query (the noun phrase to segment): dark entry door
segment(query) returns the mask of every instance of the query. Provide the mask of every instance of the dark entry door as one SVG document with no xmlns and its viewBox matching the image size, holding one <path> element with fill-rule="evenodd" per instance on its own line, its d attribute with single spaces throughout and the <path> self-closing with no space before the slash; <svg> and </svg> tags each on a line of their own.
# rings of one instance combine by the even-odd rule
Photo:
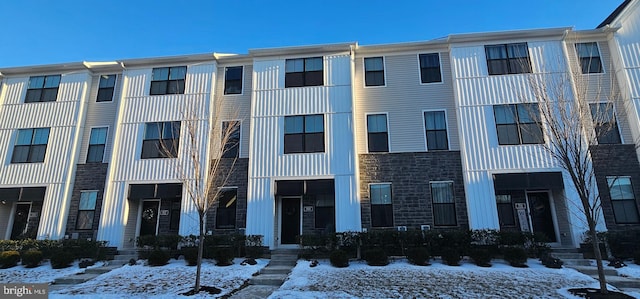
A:
<svg viewBox="0 0 640 299">
<path fill-rule="evenodd" d="M 300 233 L 300 197 L 282 197 L 281 202 L 282 213 L 281 214 L 281 244 L 297 244 L 297 239 Z"/>
<path fill-rule="evenodd" d="M 158 220 L 159 201 L 144 201 L 143 203 L 142 210 L 140 231 L 139 236 L 149 235 L 156 235 L 157 230 Z"/>
<path fill-rule="evenodd" d="M 528 194 L 529 207 L 533 231 L 535 233 L 540 233 L 548 237 L 549 242 L 557 242 L 551 210 L 548 192 L 533 192 Z"/>
<path fill-rule="evenodd" d="M 31 204 L 29 203 L 17 203 L 13 223 L 11 235 L 11 239 L 16 239 L 25 233 L 26 233 L 28 226 L 28 220 Z"/>
</svg>

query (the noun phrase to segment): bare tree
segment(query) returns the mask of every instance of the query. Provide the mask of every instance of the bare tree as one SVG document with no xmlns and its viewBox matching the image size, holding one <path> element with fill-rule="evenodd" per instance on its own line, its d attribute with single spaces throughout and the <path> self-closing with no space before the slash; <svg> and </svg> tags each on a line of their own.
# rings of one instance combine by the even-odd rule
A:
<svg viewBox="0 0 640 299">
<path fill-rule="evenodd" d="M 212 102 L 210 111 L 206 111 L 206 105 L 201 101 L 187 101 L 181 112 L 182 118 L 179 131 L 172 134 L 179 134 L 179 142 L 160 142 L 159 149 L 165 157 L 169 157 L 176 175 L 182 184 L 184 192 L 198 213 L 198 251 L 196 276 L 194 292 L 199 293 L 201 286 L 201 269 L 208 214 L 221 195 L 234 172 L 234 168 L 237 158 L 240 123 L 237 119 L 238 114 L 236 110 L 226 107 L 221 98 L 216 98 Z"/>
<path fill-rule="evenodd" d="M 530 117 L 540 123 L 547 137 L 541 145 L 552 158 L 568 175 L 580 200 L 579 209 L 586 222 L 588 234 L 592 241 L 594 255 L 596 260 L 601 293 L 607 293 L 606 283 L 597 229 L 602 213 L 601 196 L 597 189 L 596 178 L 592 158 L 597 144 L 613 137 L 616 127 L 614 107 L 623 107 L 614 81 L 612 70 L 609 75 L 599 74 L 592 76 L 587 73 L 597 73 L 602 67 L 599 55 L 589 55 L 588 59 L 575 58 L 576 49 L 573 42 L 567 42 L 565 50 L 571 58 L 568 63 L 559 62 L 558 65 L 528 76 L 529 90 L 524 91 L 523 101 L 529 103 L 537 103 L 537 105 L 528 105 Z"/>
</svg>

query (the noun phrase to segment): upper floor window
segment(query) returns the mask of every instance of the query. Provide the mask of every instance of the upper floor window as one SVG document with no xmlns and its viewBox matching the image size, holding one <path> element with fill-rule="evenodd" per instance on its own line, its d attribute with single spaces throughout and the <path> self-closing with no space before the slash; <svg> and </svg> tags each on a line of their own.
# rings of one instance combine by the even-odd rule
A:
<svg viewBox="0 0 640 299">
<path fill-rule="evenodd" d="M 285 60 L 285 87 L 319 86 L 324 85 L 323 76 L 323 57 L 313 57 L 311 58 L 289 59 Z"/>
<path fill-rule="evenodd" d="M 154 68 L 152 72 L 152 78 L 150 91 L 150 95 L 179 94 L 184 94 L 187 68 L 186 66 L 178 66 L 174 67 Z"/>
<path fill-rule="evenodd" d="M 387 114 L 372 114 L 367 116 L 367 122 L 368 152 L 388 152 L 389 150 L 388 138 L 387 119 Z"/>
<path fill-rule="evenodd" d="M 384 183 L 382 184 L 370 184 L 371 216 L 371 223 L 372 227 L 393 227 L 393 213 L 392 202 L 391 183 Z"/>
<path fill-rule="evenodd" d="M 486 45 L 485 49 L 489 75 L 515 74 L 526 73 L 531 73 L 531 68 L 528 51 L 528 47 L 527 43 L 514 43 L 510 44 Z"/>
<path fill-rule="evenodd" d="M 454 197 L 453 182 L 430 182 L 432 203 L 434 218 L 434 225 L 439 226 L 454 226 L 457 224 L 456 219 L 455 202 Z"/>
<path fill-rule="evenodd" d="M 286 116 L 284 126 L 284 153 L 305 153 L 324 152 L 324 115 L 305 115 L 303 116 Z"/>
<path fill-rule="evenodd" d="M 616 223 L 627 224 L 640 222 L 635 195 L 630 177 L 616 176 L 607 177 L 608 186 L 615 220 Z"/>
<path fill-rule="evenodd" d="M 17 131 L 17 135 L 12 157 L 11 163 L 39 163 L 44 162 L 49 135 L 50 128 L 37 128 L 33 129 L 21 129 Z"/>
<path fill-rule="evenodd" d="M 225 78 L 224 93 L 225 95 L 238 94 L 242 94 L 242 88 L 243 66 L 239 66 L 235 67 L 225 67 Z"/>
<path fill-rule="evenodd" d="M 494 110 L 498 139 L 498 143 L 501 145 L 538 144 L 544 143 L 544 141 L 539 113 L 539 109 L 537 104 L 511 104 L 507 105 L 494 105 Z"/>
<path fill-rule="evenodd" d="M 589 104 L 597 140 L 599 144 L 617 144 L 621 143 L 618 127 L 615 116 L 614 107 L 612 103 L 592 103 Z"/>
<path fill-rule="evenodd" d="M 575 45 L 577 54 L 580 61 L 581 70 L 583 74 L 594 73 L 601 73 L 603 72 L 601 60 L 599 51 L 598 46 L 596 42 L 591 42 L 587 43 L 576 43 Z"/>
<path fill-rule="evenodd" d="M 439 53 L 431 53 L 429 54 L 420 54 L 419 56 L 420 70 L 421 82 L 424 83 L 442 82 L 440 64 Z"/>
<path fill-rule="evenodd" d="M 89 145 L 86 162 L 103 162 L 104 150 L 105 150 L 108 128 L 106 127 L 99 128 L 92 128 L 91 131 Z"/>
<path fill-rule="evenodd" d="M 81 230 L 88 230 L 93 228 L 94 217 L 95 213 L 97 197 L 98 191 L 81 191 L 78 213 L 76 224 L 76 229 Z"/>
<path fill-rule="evenodd" d="M 216 229 L 231 229 L 235 228 L 236 224 L 236 217 L 237 195 L 237 188 L 226 188 L 221 190 L 219 194 L 218 205 L 216 212 Z"/>
<path fill-rule="evenodd" d="M 177 155 L 179 147 L 180 129 L 180 123 L 178 120 L 173 122 L 158 122 L 146 123 L 141 157 L 142 159 L 153 158 L 175 158 Z"/>
<path fill-rule="evenodd" d="M 96 101 L 101 102 L 112 101 L 114 93 L 115 85 L 117 76 L 114 74 L 110 75 L 100 75 L 99 87 Z"/>
<path fill-rule="evenodd" d="M 448 142 L 447 133 L 446 116 L 444 111 L 428 111 L 424 113 L 425 127 L 426 131 L 427 149 L 430 150 L 448 150 Z"/>
<path fill-rule="evenodd" d="M 222 155 L 222 158 L 237 158 L 239 153 L 240 131 L 240 121 L 224 121 L 222 125 L 221 142 L 224 143 Z"/>
<path fill-rule="evenodd" d="M 385 85 L 384 70 L 384 62 L 383 57 L 371 57 L 369 58 L 364 58 L 365 78 L 365 86 L 381 86 Z"/>
<path fill-rule="evenodd" d="M 61 78 L 61 75 L 51 75 L 47 76 L 34 76 L 30 77 L 27 91 L 25 99 L 25 103 L 38 102 L 43 102 L 56 101 L 59 86 Z"/>
</svg>

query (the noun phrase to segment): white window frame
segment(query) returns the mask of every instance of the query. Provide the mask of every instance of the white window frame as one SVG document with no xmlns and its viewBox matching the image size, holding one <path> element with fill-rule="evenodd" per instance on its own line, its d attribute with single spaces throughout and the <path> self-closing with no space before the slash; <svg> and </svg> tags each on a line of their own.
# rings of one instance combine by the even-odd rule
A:
<svg viewBox="0 0 640 299">
<path fill-rule="evenodd" d="M 387 153 L 391 153 L 392 151 L 391 142 L 391 138 L 389 122 L 389 117 L 388 112 L 368 112 L 366 113 L 365 114 L 364 120 L 365 136 L 365 143 L 366 153 L 371 153 L 375 154 L 384 153 L 386 152 L 370 152 L 369 150 L 368 143 L 369 145 L 368 135 L 369 131 L 368 130 L 368 116 L 371 115 L 378 115 L 383 114 L 386 116 L 387 130 L 387 135 L 388 149 Z"/>
<path fill-rule="evenodd" d="M 364 57 L 362 58 L 363 80 L 363 88 L 379 88 L 386 87 L 387 80 L 387 76 L 386 71 L 387 70 L 386 63 L 386 56 L 382 55 L 380 56 L 374 56 Z M 365 64 L 365 59 L 367 59 L 368 58 L 382 58 L 383 62 L 383 84 L 381 85 L 377 85 L 367 86 L 366 83 L 366 74 L 367 72 Z"/>
<path fill-rule="evenodd" d="M 239 130 L 238 150 L 238 160 L 241 156 L 243 132 L 242 131 L 243 126 L 243 122 L 242 119 L 222 119 L 220 123 L 221 127 L 220 128 L 221 132 L 219 133 L 222 134 L 223 124 L 226 122 L 238 122 L 239 124 L 238 130 Z M 221 150 L 225 146 L 221 144 Z M 222 136 L 219 137 L 222 138 Z M 220 142 L 222 141 L 221 139 Z"/>
<path fill-rule="evenodd" d="M 425 151 L 429 152 L 426 133 L 425 112 L 440 112 L 440 111 L 444 112 L 445 116 L 445 121 L 447 137 L 447 143 L 448 149 L 444 150 L 432 150 L 435 151 L 451 151 L 451 146 L 450 129 L 448 119 L 448 114 L 446 109 L 424 109 L 426 110 L 422 110 L 421 114 L 423 131 L 424 143 L 425 147 Z"/>
<path fill-rule="evenodd" d="M 421 85 L 426 86 L 430 85 L 443 84 L 445 81 L 442 64 L 442 57 L 441 52 L 424 52 L 422 53 L 417 53 L 416 56 L 417 62 L 418 84 Z M 420 55 L 423 54 L 438 54 L 441 80 L 440 82 L 434 82 L 422 83 L 422 77 L 420 61 Z"/>
<path fill-rule="evenodd" d="M 222 83 L 222 95 L 225 96 L 240 96 L 244 95 L 245 81 L 245 69 L 246 69 L 245 65 L 237 65 L 233 66 L 224 66 L 223 68 L 224 76 L 224 80 Z M 225 94 L 225 87 L 227 78 L 226 77 L 226 69 L 230 67 L 242 67 L 241 86 L 241 92 L 238 94 Z"/>
</svg>

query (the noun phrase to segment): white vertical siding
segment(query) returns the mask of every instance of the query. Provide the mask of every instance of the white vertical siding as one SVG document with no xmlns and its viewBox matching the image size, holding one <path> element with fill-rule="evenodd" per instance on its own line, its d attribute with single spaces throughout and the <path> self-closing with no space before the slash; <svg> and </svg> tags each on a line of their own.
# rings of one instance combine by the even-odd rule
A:
<svg viewBox="0 0 640 299">
<path fill-rule="evenodd" d="M 275 202 L 272 184 L 277 180 L 323 177 L 333 177 L 336 181 L 336 211 L 340 205 L 344 209 L 337 213 L 336 223 L 339 229 L 359 229 L 361 224 L 348 219 L 359 219 L 359 204 L 352 204 L 356 200 L 355 171 L 355 158 L 353 137 L 352 98 L 350 82 L 350 70 L 351 64 L 349 54 L 324 55 L 324 86 L 292 88 L 284 88 L 284 71 L 285 59 L 260 60 L 254 62 L 253 91 L 251 110 L 250 156 L 247 221 L 247 234 L 259 234 L 265 236 L 265 245 L 274 246 L 274 230 Z M 284 115 L 323 114 L 325 123 L 325 153 L 284 154 L 283 146 L 284 126 Z M 338 187 L 338 176 L 342 176 Z"/>
</svg>

